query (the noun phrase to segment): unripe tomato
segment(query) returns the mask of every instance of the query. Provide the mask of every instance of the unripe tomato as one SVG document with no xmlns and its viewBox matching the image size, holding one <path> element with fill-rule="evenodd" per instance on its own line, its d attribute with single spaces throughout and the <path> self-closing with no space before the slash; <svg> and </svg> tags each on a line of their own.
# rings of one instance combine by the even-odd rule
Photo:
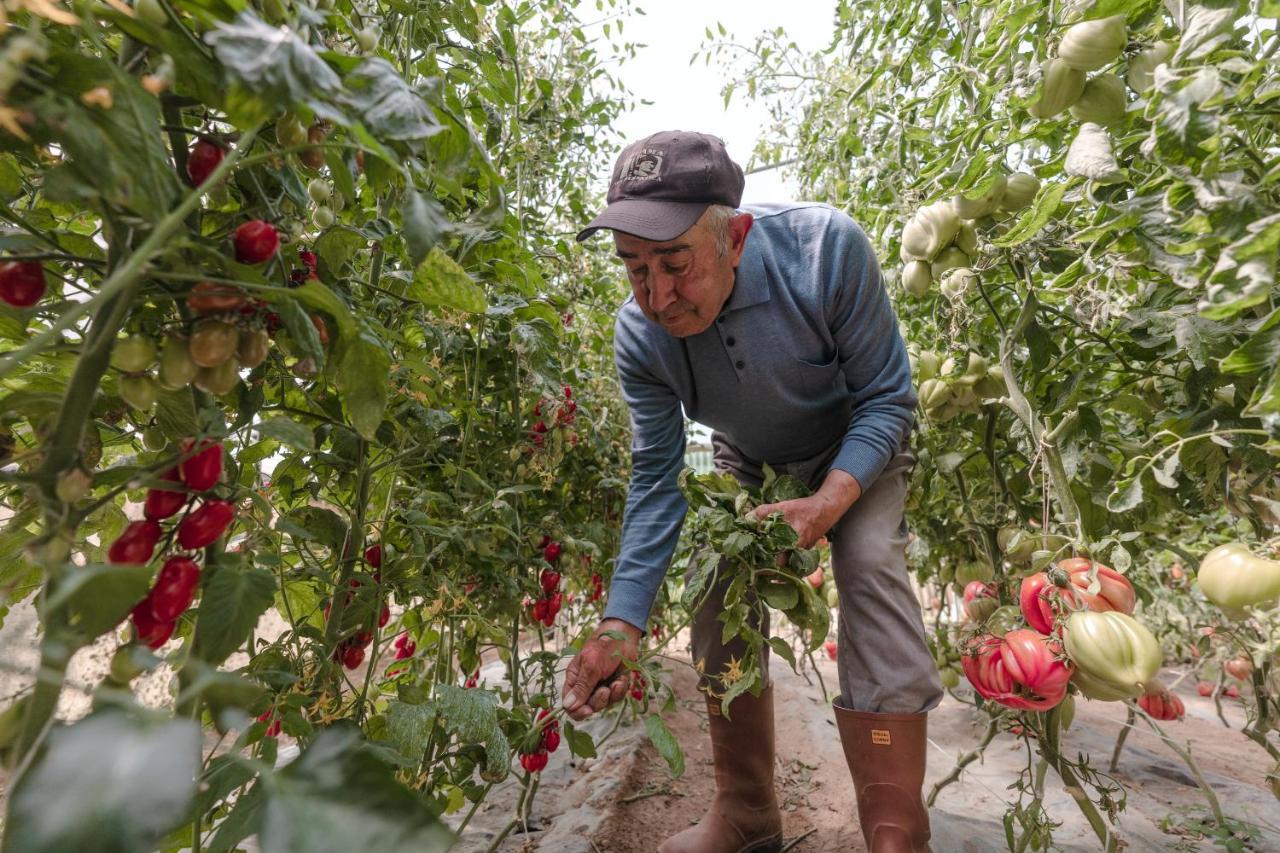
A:
<svg viewBox="0 0 1280 853">
<path fill-rule="evenodd" d="M 922 260 L 913 260 L 905 265 L 902 275 L 903 288 L 913 297 L 920 298 L 927 296 L 933 282 L 933 277 L 930 264 Z"/>
<path fill-rule="evenodd" d="M 1081 96 L 1069 109 L 1072 116 L 1082 122 L 1091 122 L 1106 126 L 1117 124 L 1124 119 L 1127 105 L 1126 93 L 1123 81 L 1117 76 L 1110 74 L 1100 74 L 1087 81 Z"/>
<path fill-rule="evenodd" d="M 198 367 L 191 359 L 189 351 L 190 341 L 184 336 L 174 333 L 166 336 L 161 352 L 158 374 L 158 381 L 161 387 L 167 390 L 179 390 L 187 386 L 195 377 Z"/>
<path fill-rule="evenodd" d="M 151 408 L 156 402 L 160 393 L 160 388 L 154 379 L 148 374 L 123 376 L 119 379 L 117 389 L 122 400 L 133 409 L 144 410 Z"/>
<path fill-rule="evenodd" d="M 1007 177 L 1003 175 L 997 175 L 986 192 L 977 195 L 961 194 L 955 197 L 953 203 L 957 214 L 963 220 L 975 220 L 989 215 L 998 209 L 1005 194 L 1007 182 Z"/>
<path fill-rule="evenodd" d="M 59 500 L 65 503 L 74 504 L 87 494 L 92 484 L 92 479 L 90 475 L 77 465 L 63 472 L 58 476 L 55 487 L 55 492 Z"/>
<path fill-rule="evenodd" d="M 156 361 L 156 350 L 152 341 L 147 337 L 140 335 L 134 335 L 116 342 L 111 355 L 111 363 L 116 369 L 126 373 L 139 373 L 145 371 Z"/>
<path fill-rule="evenodd" d="M 220 479 L 223 467 L 222 445 L 210 439 L 203 439 L 198 451 L 180 464 L 180 471 L 183 482 L 193 491 L 202 492 L 212 488 Z M 189 438 L 183 445 L 184 455 L 190 452 L 194 442 Z"/>
<path fill-rule="evenodd" d="M 1087 80 L 1084 72 L 1073 68 L 1060 58 L 1055 57 L 1048 60 L 1043 67 L 1040 98 L 1028 108 L 1033 117 L 1044 119 L 1052 118 L 1068 108 L 1078 100 L 1083 92 Z"/>
<path fill-rule="evenodd" d="M 44 295 L 46 288 L 46 280 L 43 265 L 34 261 L 11 261 L 0 264 L 0 300 L 14 307 L 23 308 L 36 304 Z"/>
<path fill-rule="evenodd" d="M 186 171 L 193 187 L 198 187 L 203 185 L 210 175 L 223 161 L 225 153 L 221 147 L 202 138 L 192 146 L 188 155 Z"/>
<path fill-rule="evenodd" d="M 186 517 L 178 526 L 177 538 L 180 545 L 186 550 L 197 550 L 208 546 L 218 539 L 227 529 L 235 517 L 235 506 L 229 502 L 220 500 L 209 500 Z"/>
<path fill-rule="evenodd" d="M 175 621 L 190 605 L 199 582 L 201 570 L 198 564 L 190 558 L 182 556 L 173 556 L 166 561 L 155 583 L 148 596 L 152 614 L 158 622 Z"/>
<path fill-rule="evenodd" d="M 1280 562 L 1255 556 L 1241 542 L 1216 547 L 1204 557 L 1197 572 L 1197 583 L 1207 598 L 1234 619 L 1244 614 L 1244 609 L 1261 604 L 1266 604 L 1280 597 Z"/>
<path fill-rule="evenodd" d="M 368 26 L 356 32 L 355 37 L 359 48 L 363 53 L 368 53 L 374 50 L 377 46 L 381 34 L 379 28 L 372 26 Z"/>
<path fill-rule="evenodd" d="M 330 207 L 324 206 L 319 206 L 314 211 L 312 217 L 312 223 L 321 229 L 326 229 L 333 225 L 335 221 L 335 216 L 334 212 Z"/>
<path fill-rule="evenodd" d="M 998 608 L 998 603 L 996 590 L 983 581 L 973 580 L 965 585 L 963 596 L 964 609 L 969 617 L 976 622 L 981 622 L 991 615 Z"/>
<path fill-rule="evenodd" d="M 149 599 L 145 599 L 133 608 L 131 618 L 137 640 L 154 650 L 164 645 L 172 635 L 176 626 L 176 620 L 164 622 L 155 619 L 151 612 Z"/>
<path fill-rule="evenodd" d="M 1103 701 L 1112 701 L 1140 696 L 1147 685 L 1152 683 L 1163 660 L 1159 644 L 1149 630 L 1127 614 L 1115 611 L 1097 612 L 1083 610 L 1072 613 L 1068 618 L 1063 632 L 1066 649 L 1077 668 L 1075 682 L 1086 697 Z"/>
<path fill-rule="evenodd" d="M 239 364 L 237 358 L 231 357 L 216 367 L 200 369 L 195 379 L 195 385 L 200 389 L 216 396 L 229 393 L 239 384 Z"/>
<path fill-rule="evenodd" d="M 1006 191 L 1000 205 L 1001 210 L 1012 212 L 1026 207 L 1033 201 L 1040 189 L 1040 181 L 1034 176 L 1020 171 L 1009 176 L 1006 185 Z"/>
<path fill-rule="evenodd" d="M 275 255 L 279 247 L 279 236 L 274 226 L 263 220 L 251 220 L 240 225 L 233 234 L 236 261 L 243 264 L 257 264 L 265 262 Z"/>
<path fill-rule="evenodd" d="M 204 315 L 239 310 L 246 302 L 246 297 L 243 291 L 232 285 L 201 281 L 194 286 L 187 298 L 187 305 L 195 314 Z"/>
<path fill-rule="evenodd" d="M 960 673 L 952 667 L 948 666 L 939 670 L 939 675 L 942 686 L 946 689 L 953 689 L 958 687 L 960 679 Z"/>
<path fill-rule="evenodd" d="M 1057 54 L 1064 63 L 1081 72 L 1094 71 L 1118 58 L 1122 53 L 1127 42 L 1126 19 L 1124 15 L 1114 15 L 1109 17 L 1085 21 L 1072 25 L 1065 33 L 1058 47 Z"/>
<path fill-rule="evenodd" d="M 310 181 L 307 186 L 307 192 L 312 201 L 317 204 L 323 204 L 328 201 L 332 194 L 332 190 L 329 184 L 320 178 L 315 178 Z"/>
<path fill-rule="evenodd" d="M 162 450 L 168 446 L 168 440 L 163 431 L 157 426 L 150 426 L 143 430 L 142 436 L 144 446 L 147 450 L 156 451 Z"/>
<path fill-rule="evenodd" d="M 186 505 L 190 495 L 184 491 L 178 491 L 163 489 L 153 488 L 148 490 L 144 504 L 144 514 L 146 518 L 157 521 L 172 517 Z M 162 479 L 176 483 L 180 482 L 180 473 L 176 467 L 163 474 Z"/>
<path fill-rule="evenodd" d="M 1154 71 L 1158 66 L 1167 62 L 1174 52 L 1174 46 L 1168 41 L 1160 40 L 1129 59 L 1127 63 L 1126 81 L 1136 93 L 1141 94 L 1154 85 Z"/>
<path fill-rule="evenodd" d="M 237 353 L 237 359 L 241 367 L 252 369 L 261 364 L 266 358 L 269 353 L 270 339 L 268 332 L 264 329 L 255 329 L 251 331 L 241 333 Z"/>
<path fill-rule="evenodd" d="M 233 356 L 239 345 L 239 331 L 237 327 L 214 318 L 205 318 L 196 323 L 189 341 L 188 352 L 192 361 L 200 367 L 216 367 L 224 363 Z"/>
<path fill-rule="evenodd" d="M 277 142 L 281 147 L 290 148 L 304 145 L 307 141 L 307 128 L 295 114 L 287 112 L 276 122 L 275 131 Z"/>
<path fill-rule="evenodd" d="M 130 522 L 108 549 L 108 562 L 112 564 L 147 564 L 152 556 L 157 542 L 162 533 L 161 527 L 156 521 L 148 520 Z"/>
<path fill-rule="evenodd" d="M 313 170 L 317 170 L 323 167 L 325 159 L 323 150 L 317 147 L 311 147 L 298 153 L 298 159 L 306 167 Z M 307 140 L 311 146 L 317 146 L 322 145 L 327 137 L 327 132 L 321 124 L 315 124 L 307 130 Z"/>
</svg>

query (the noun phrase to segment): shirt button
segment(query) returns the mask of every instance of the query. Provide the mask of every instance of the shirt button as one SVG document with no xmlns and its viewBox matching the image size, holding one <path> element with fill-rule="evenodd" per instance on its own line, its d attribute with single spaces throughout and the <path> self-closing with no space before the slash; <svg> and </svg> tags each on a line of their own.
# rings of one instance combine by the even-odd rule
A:
<svg viewBox="0 0 1280 853">
<path fill-rule="evenodd" d="M 743 369 L 745 365 L 744 360 L 738 360 L 734 362 L 737 369 Z"/>
<path fill-rule="evenodd" d="M 734 337 L 731 336 L 726 339 L 726 344 L 729 346 L 734 346 L 736 341 Z"/>
</svg>

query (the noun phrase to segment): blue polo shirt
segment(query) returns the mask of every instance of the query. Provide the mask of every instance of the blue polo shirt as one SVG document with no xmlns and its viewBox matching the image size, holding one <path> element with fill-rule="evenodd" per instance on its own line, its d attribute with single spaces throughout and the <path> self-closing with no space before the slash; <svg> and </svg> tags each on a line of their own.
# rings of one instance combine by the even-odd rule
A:
<svg viewBox="0 0 1280 853">
<path fill-rule="evenodd" d="M 715 323 L 698 335 L 677 339 L 646 318 L 631 296 L 621 307 L 615 323 L 615 361 L 623 396 L 631 411 L 632 469 L 624 515 L 622 540 L 604 614 L 643 628 L 671 560 L 688 506 L 676 485 L 685 450 L 684 412 L 694 420 L 720 432 L 749 459 L 778 465 L 810 458 L 840 442 L 833 467 L 850 473 L 865 491 L 894 454 L 913 423 L 916 404 L 907 354 L 871 242 L 851 218 L 826 204 L 794 203 L 742 207 L 754 217 L 730 296 Z"/>
</svg>

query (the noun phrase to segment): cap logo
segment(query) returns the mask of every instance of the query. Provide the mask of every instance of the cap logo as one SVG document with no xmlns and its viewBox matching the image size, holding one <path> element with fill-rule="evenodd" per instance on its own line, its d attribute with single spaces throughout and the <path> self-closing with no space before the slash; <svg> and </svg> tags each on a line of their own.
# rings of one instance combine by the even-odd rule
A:
<svg viewBox="0 0 1280 853">
<path fill-rule="evenodd" d="M 626 181 L 645 181 L 654 180 L 661 181 L 660 171 L 663 163 L 664 155 L 663 150 L 651 148 L 642 148 L 631 156 L 624 166 L 622 179 Z"/>
</svg>

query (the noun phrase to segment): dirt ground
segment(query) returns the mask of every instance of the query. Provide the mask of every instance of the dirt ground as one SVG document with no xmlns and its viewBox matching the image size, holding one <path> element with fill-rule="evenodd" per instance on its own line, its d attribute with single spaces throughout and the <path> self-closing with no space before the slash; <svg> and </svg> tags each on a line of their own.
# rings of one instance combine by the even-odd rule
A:
<svg viewBox="0 0 1280 853">
<path fill-rule="evenodd" d="M 671 674 L 681 698 L 678 711 L 664 718 L 686 752 L 686 773 L 673 780 L 637 722 L 619 727 L 596 760 L 572 760 L 562 748 L 545 771 L 527 833 L 515 832 L 498 848 L 505 851 L 582 851 L 586 853 L 645 853 L 656 850 L 662 839 L 699 819 L 714 788 L 704 709 L 688 666 L 673 666 Z M 786 837 L 794 853 L 830 853 L 866 850 L 858 831 L 854 799 L 834 722 L 815 679 L 811 685 L 782 665 L 775 666 L 778 755 L 777 781 Z M 1247 849 L 1280 851 L 1280 805 L 1265 787 L 1266 755 L 1238 732 L 1245 716 L 1238 706 L 1226 708 L 1230 731 L 1218 719 L 1211 701 L 1179 688 L 1189 713 L 1185 722 L 1166 724 L 1172 738 L 1191 744 L 1194 757 L 1228 816 L 1252 825 L 1255 838 Z M 1129 850 L 1201 850 L 1214 845 L 1186 831 L 1185 823 L 1209 814 L 1199 790 L 1179 757 L 1145 727 L 1132 729 L 1115 776 L 1130 793 L 1117 830 Z M 1014 792 L 1005 789 L 1026 765 L 1026 748 L 1018 737 L 1001 732 L 988 748 L 983 759 L 968 766 L 959 781 L 944 788 L 931 811 L 934 853 L 1006 850 L 1002 820 Z M 931 754 L 926 789 L 950 772 L 957 756 L 977 746 L 987 726 L 982 716 L 950 696 L 930 717 Z M 1125 719 L 1123 705 L 1080 701 L 1074 725 L 1062 738 L 1065 753 L 1085 752 L 1103 770 Z M 1045 809 L 1062 824 L 1054 833 L 1059 849 L 1082 852 L 1100 847 L 1072 800 L 1050 773 Z M 496 793 L 469 826 L 457 850 L 484 851 L 510 816 L 514 789 Z M 819 665 L 829 689 L 836 681 L 834 663 L 824 660 Z"/>
</svg>

